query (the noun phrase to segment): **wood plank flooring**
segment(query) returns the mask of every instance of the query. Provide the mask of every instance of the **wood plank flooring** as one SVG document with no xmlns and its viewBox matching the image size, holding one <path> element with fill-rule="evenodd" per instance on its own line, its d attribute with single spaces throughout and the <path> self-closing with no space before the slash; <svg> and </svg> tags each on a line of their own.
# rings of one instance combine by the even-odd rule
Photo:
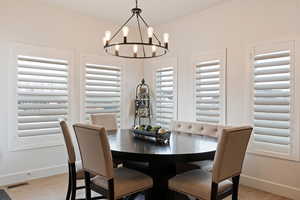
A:
<svg viewBox="0 0 300 200">
<path fill-rule="evenodd" d="M 12 200 L 65 200 L 65 197 L 67 185 L 67 181 L 68 179 L 66 174 L 62 175 L 59 175 L 41 179 L 30 181 L 28 185 L 24 185 L 16 188 L 6 189 L 8 193 Z M 280 197 L 272 194 L 256 190 L 245 186 L 240 186 L 240 192 L 239 199 L 242 200 L 289 200 L 286 198 Z M 84 190 L 77 193 L 79 198 L 84 196 Z M 230 197 L 225 200 L 230 200 Z"/>
</svg>

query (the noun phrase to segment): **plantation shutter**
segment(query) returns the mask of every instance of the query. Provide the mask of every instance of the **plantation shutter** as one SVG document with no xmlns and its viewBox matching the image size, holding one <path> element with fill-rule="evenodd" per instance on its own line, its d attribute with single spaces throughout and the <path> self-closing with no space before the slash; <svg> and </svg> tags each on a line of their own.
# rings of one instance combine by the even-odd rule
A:
<svg viewBox="0 0 300 200">
<path fill-rule="evenodd" d="M 17 59 L 17 128 L 19 137 L 25 137 L 60 134 L 61 133 L 58 121 L 60 118 L 67 119 L 68 117 L 69 100 L 68 96 L 68 61 L 64 60 L 41 58 L 43 57 L 31 57 L 19 55 Z"/>
<path fill-rule="evenodd" d="M 221 59 L 202 59 L 205 61 L 201 61 L 196 64 L 195 82 L 195 89 L 196 121 L 207 123 L 211 123 L 215 124 L 224 123 L 225 113 L 225 74 L 224 65 Z"/>
<path fill-rule="evenodd" d="M 120 111 L 121 89 L 121 69 L 118 67 L 102 65 L 94 64 L 89 64 L 89 63 L 85 65 L 85 116 L 88 121 L 90 114 L 103 113 L 116 113 L 117 115 L 118 124 L 120 125 Z"/>
<path fill-rule="evenodd" d="M 253 114 L 254 134 L 254 138 L 253 142 L 259 145 L 258 148 L 269 151 L 288 154 L 290 151 L 291 143 L 292 125 L 291 121 L 292 117 L 293 103 L 292 91 L 293 85 L 293 71 L 291 63 L 291 50 L 287 48 L 276 51 L 255 52 L 253 62 Z"/>
<path fill-rule="evenodd" d="M 174 69 L 175 68 L 172 67 L 168 68 L 163 68 L 156 71 L 155 80 L 156 78 L 156 101 L 155 106 L 156 124 L 165 128 L 169 127 L 170 123 L 174 118 L 174 108 L 175 102 L 174 92 L 175 88 L 174 79 Z"/>
</svg>

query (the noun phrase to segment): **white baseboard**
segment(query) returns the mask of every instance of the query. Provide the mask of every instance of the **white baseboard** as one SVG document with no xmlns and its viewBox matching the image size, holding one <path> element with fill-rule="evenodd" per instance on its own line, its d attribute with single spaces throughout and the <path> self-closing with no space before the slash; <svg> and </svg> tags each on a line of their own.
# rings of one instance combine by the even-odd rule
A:
<svg viewBox="0 0 300 200">
<path fill-rule="evenodd" d="M 8 185 L 25 182 L 30 180 L 35 179 L 51 176 L 59 174 L 66 173 L 67 171 L 67 165 L 56 165 L 58 166 L 54 166 L 45 168 L 36 169 L 28 171 L 20 172 L 11 174 L 3 175 L 5 176 L 0 176 L 0 186 Z"/>
<path fill-rule="evenodd" d="M 241 184 L 247 186 L 261 190 L 275 194 L 281 196 L 296 200 L 300 199 L 300 188 L 297 188 L 286 185 L 276 183 L 266 180 L 260 179 L 258 178 L 245 175 L 241 175 Z"/>
</svg>

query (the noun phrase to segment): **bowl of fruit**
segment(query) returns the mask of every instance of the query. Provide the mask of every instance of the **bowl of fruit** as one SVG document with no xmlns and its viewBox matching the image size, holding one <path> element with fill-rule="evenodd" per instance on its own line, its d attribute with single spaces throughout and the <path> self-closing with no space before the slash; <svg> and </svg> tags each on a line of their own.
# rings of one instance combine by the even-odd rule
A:
<svg viewBox="0 0 300 200">
<path fill-rule="evenodd" d="M 132 134 L 133 132 L 134 136 L 141 138 L 153 140 L 157 142 L 158 143 L 166 144 L 169 143 L 171 132 L 165 129 L 160 126 L 142 125 L 138 125 L 134 127 L 133 126 Z"/>
</svg>

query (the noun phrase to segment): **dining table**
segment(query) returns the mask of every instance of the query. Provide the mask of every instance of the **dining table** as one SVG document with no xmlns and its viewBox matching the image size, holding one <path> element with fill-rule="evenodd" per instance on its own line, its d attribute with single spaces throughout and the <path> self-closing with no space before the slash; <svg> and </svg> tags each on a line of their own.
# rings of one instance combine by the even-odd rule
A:
<svg viewBox="0 0 300 200">
<path fill-rule="evenodd" d="M 178 165 L 187 164 L 194 162 L 208 160 L 213 160 L 217 146 L 217 139 L 212 137 L 175 131 L 171 132 L 171 134 L 169 142 L 162 144 L 148 138 L 141 138 L 134 135 L 130 129 L 121 129 L 109 132 L 108 137 L 113 158 L 119 160 L 126 162 L 146 163 L 147 168 L 146 173 L 153 178 L 153 188 L 151 194 L 151 200 L 166 200 L 170 199 L 170 193 L 168 189 L 168 180 L 183 171 L 178 169 Z M 177 194 L 171 199 L 182 200 L 188 199 L 186 196 Z"/>
</svg>

